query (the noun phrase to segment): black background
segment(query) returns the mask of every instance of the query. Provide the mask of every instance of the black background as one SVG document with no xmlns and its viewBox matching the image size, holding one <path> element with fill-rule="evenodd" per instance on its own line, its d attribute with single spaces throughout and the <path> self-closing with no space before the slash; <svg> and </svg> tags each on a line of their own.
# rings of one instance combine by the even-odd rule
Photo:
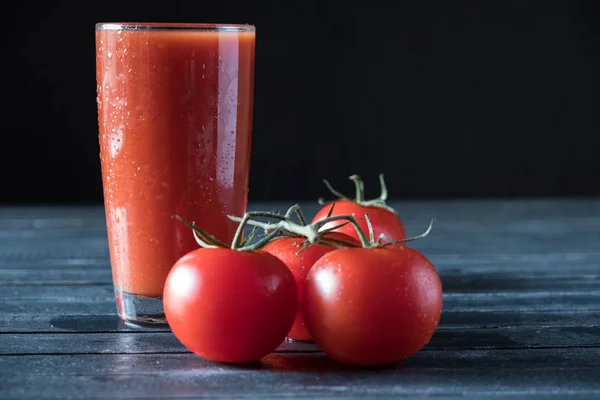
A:
<svg viewBox="0 0 600 400">
<path fill-rule="evenodd" d="M 4 9 L 5 28 L 2 55 L 4 112 L 0 159 L 0 203 L 102 202 L 102 193 L 97 142 L 94 23 L 106 21 L 153 21 L 251 23 L 257 26 L 256 81 L 250 200 L 310 200 L 328 194 L 320 179 L 327 178 L 341 190 L 352 194 L 352 185 L 346 178 L 355 173 L 365 178 L 368 195 L 378 195 L 377 173 L 385 172 L 392 198 L 424 198 L 600 195 L 600 97 L 600 1 L 437 1 L 248 1 L 156 1 L 134 2 L 105 0 L 96 2 L 15 2 Z"/>
</svg>

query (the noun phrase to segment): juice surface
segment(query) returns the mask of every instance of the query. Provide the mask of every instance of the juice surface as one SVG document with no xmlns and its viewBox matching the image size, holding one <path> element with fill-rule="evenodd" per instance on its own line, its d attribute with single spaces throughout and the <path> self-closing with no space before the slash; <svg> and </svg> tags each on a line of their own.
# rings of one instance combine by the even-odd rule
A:
<svg viewBox="0 0 600 400">
<path fill-rule="evenodd" d="M 161 297 L 166 275 L 176 260 L 186 253 L 198 247 L 190 229 L 171 217 L 176 213 L 224 241 L 230 242 L 237 226 L 227 218 L 226 214 L 243 215 L 246 206 L 252 118 L 255 32 L 184 30 L 134 30 L 96 29 L 98 111 L 100 152 L 108 237 L 114 284 L 120 290 L 142 296 Z"/>
</svg>

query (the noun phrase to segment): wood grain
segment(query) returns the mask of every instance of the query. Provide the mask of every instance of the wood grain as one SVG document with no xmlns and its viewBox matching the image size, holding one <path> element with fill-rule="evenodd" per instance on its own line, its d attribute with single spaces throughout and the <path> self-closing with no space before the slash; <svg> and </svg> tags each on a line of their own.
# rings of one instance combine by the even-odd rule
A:
<svg viewBox="0 0 600 400">
<path fill-rule="evenodd" d="M 365 369 L 340 366 L 322 354 L 314 344 L 286 343 L 260 363 L 243 366 L 231 366 L 207 362 L 187 351 L 166 327 L 146 328 L 128 325 L 116 318 L 103 211 L 101 207 L 0 207 L 0 398 L 21 399 L 63 398 L 182 398 L 197 397 L 230 398 L 360 398 L 387 397 L 464 399 L 518 397 L 530 399 L 600 399 L 600 216 L 600 199 L 392 202 L 405 223 L 409 236 L 425 230 L 431 216 L 437 219 L 429 238 L 410 243 L 435 263 L 444 284 L 444 309 L 440 325 L 430 343 L 412 358 L 385 368 Z M 284 211 L 291 203 L 250 204 L 250 209 Z M 319 207 L 316 203 L 302 203 L 305 214 L 311 217 Z"/>
</svg>

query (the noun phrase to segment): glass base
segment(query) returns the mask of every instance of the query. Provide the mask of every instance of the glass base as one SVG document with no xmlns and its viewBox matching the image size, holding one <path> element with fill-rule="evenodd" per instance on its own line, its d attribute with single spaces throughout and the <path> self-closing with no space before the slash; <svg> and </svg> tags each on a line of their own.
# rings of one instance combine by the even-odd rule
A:
<svg viewBox="0 0 600 400">
<path fill-rule="evenodd" d="M 301 343 L 310 344 L 314 343 L 314 340 L 303 340 L 295 339 L 288 337 L 286 337 L 285 340 L 288 343 Z"/>
<path fill-rule="evenodd" d="M 166 325 L 167 323 L 163 307 L 162 298 L 155 298 L 136 295 L 125 292 L 115 287 L 114 290 L 118 316 L 127 323 L 144 326 Z"/>
<path fill-rule="evenodd" d="M 302 341 L 286 338 L 280 345 L 277 350 L 280 352 L 320 352 L 320 350 L 316 343 L 312 341 Z"/>
</svg>

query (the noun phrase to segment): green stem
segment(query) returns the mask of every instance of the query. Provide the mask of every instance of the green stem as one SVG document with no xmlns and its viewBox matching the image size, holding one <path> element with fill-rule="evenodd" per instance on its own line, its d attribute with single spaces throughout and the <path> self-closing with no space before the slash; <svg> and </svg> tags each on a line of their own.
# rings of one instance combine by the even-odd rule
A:
<svg viewBox="0 0 600 400">
<path fill-rule="evenodd" d="M 249 211 L 244 214 L 244 215 L 250 217 L 248 218 L 258 217 L 271 218 L 279 220 L 285 220 L 286 218 L 287 217 L 272 212 L 254 211 Z M 229 218 L 235 221 L 241 221 L 241 218 L 239 217 L 228 215 Z"/>
<path fill-rule="evenodd" d="M 221 246 L 210 244 L 204 241 L 199 235 L 196 230 L 193 230 L 193 235 L 198 245 L 202 247 L 203 248 L 217 248 L 221 247 Z"/>
<path fill-rule="evenodd" d="M 412 237 L 404 239 L 401 241 L 405 242 L 417 240 L 424 238 L 427 236 L 428 236 L 432 229 L 433 225 L 436 220 L 435 218 L 432 218 L 426 231 L 419 235 Z"/>
<path fill-rule="evenodd" d="M 370 243 L 374 243 L 375 241 L 374 234 L 374 230 L 370 219 L 367 212 L 366 214 L 365 212 L 364 216 L 367 224 L 369 236 Z"/>
<path fill-rule="evenodd" d="M 323 180 L 331 193 L 338 197 L 338 200 L 342 200 L 354 202 L 359 205 L 366 207 L 376 207 L 383 208 L 391 212 L 396 213 L 394 209 L 386 204 L 388 197 L 388 192 L 383 173 L 379 174 L 379 178 L 381 189 L 381 193 L 378 198 L 367 200 L 365 196 L 364 183 L 360 177 L 356 174 L 349 177 L 349 179 L 353 181 L 355 185 L 355 199 L 350 199 L 334 189 L 327 180 Z M 323 206 L 329 203 L 320 197 L 317 202 L 322 206 Z"/>
<path fill-rule="evenodd" d="M 297 218 L 298 218 L 301 225 L 307 225 L 306 220 L 302 211 L 299 204 L 294 204 L 296 205 L 291 206 L 286 213 L 285 216 L 286 219 L 290 219 L 292 215 L 292 214 L 296 214 Z"/>
<path fill-rule="evenodd" d="M 357 232 L 360 241 L 363 247 L 370 247 L 371 244 L 360 227 L 354 216 L 350 215 L 338 215 L 317 222 L 313 224 L 316 227 L 317 231 L 323 226 L 328 223 L 333 221 L 340 220 L 346 220 L 353 225 Z"/>
<path fill-rule="evenodd" d="M 408 242 L 421 239 L 426 237 L 427 236 L 428 236 L 432 229 L 434 222 L 436 221 L 435 218 L 432 218 L 426 231 L 416 236 L 411 237 L 403 239 L 396 240 L 394 241 L 390 240 L 390 238 L 384 235 L 381 235 L 383 239 L 387 240 L 388 242 L 381 247 L 383 247 L 395 244 L 400 243 Z"/>
<path fill-rule="evenodd" d="M 342 200 L 345 200 L 352 201 L 344 195 L 334 189 L 326 179 L 323 179 L 323 181 L 326 186 L 330 191 L 333 195 L 337 196 L 338 198 Z"/>
<path fill-rule="evenodd" d="M 197 226 L 193 223 L 186 220 L 178 215 L 173 215 L 172 218 L 176 219 L 183 223 L 194 231 L 194 236 L 199 236 L 203 242 L 207 242 L 210 246 L 214 246 L 228 248 L 229 246 L 223 242 L 217 239 L 213 236 L 204 231 Z"/>
<path fill-rule="evenodd" d="M 244 231 L 247 222 L 249 218 L 247 214 L 248 213 L 246 213 L 241 220 L 237 228 L 233 239 L 230 248 L 235 251 L 238 247 L 238 243 L 239 243 Z"/>
<path fill-rule="evenodd" d="M 381 194 L 379 199 L 384 203 L 385 203 L 388 197 L 388 192 L 387 187 L 385 183 L 384 175 L 382 172 L 379 176 L 381 190 Z"/>
<path fill-rule="evenodd" d="M 274 238 L 275 236 L 279 234 L 279 230 L 275 230 L 264 236 L 255 243 L 247 246 L 239 250 L 250 251 L 256 250 L 261 248 Z"/>
<path fill-rule="evenodd" d="M 360 178 L 358 175 L 353 175 L 348 178 L 353 181 L 355 185 L 356 194 L 355 195 L 355 202 L 359 203 L 359 204 L 363 202 L 365 200 L 364 191 L 364 183 Z"/>
<path fill-rule="evenodd" d="M 247 247 L 254 238 L 259 227 L 253 226 L 251 231 L 249 235 L 243 240 L 240 246 L 240 248 L 242 248 Z"/>
<path fill-rule="evenodd" d="M 276 224 L 265 222 L 256 221 L 251 219 L 247 219 L 246 223 L 249 225 L 255 226 L 261 228 L 266 231 L 270 231 L 277 228 L 278 224 Z M 228 215 L 228 218 L 232 220 L 237 222 L 241 222 L 243 219 L 236 216 Z"/>
</svg>

